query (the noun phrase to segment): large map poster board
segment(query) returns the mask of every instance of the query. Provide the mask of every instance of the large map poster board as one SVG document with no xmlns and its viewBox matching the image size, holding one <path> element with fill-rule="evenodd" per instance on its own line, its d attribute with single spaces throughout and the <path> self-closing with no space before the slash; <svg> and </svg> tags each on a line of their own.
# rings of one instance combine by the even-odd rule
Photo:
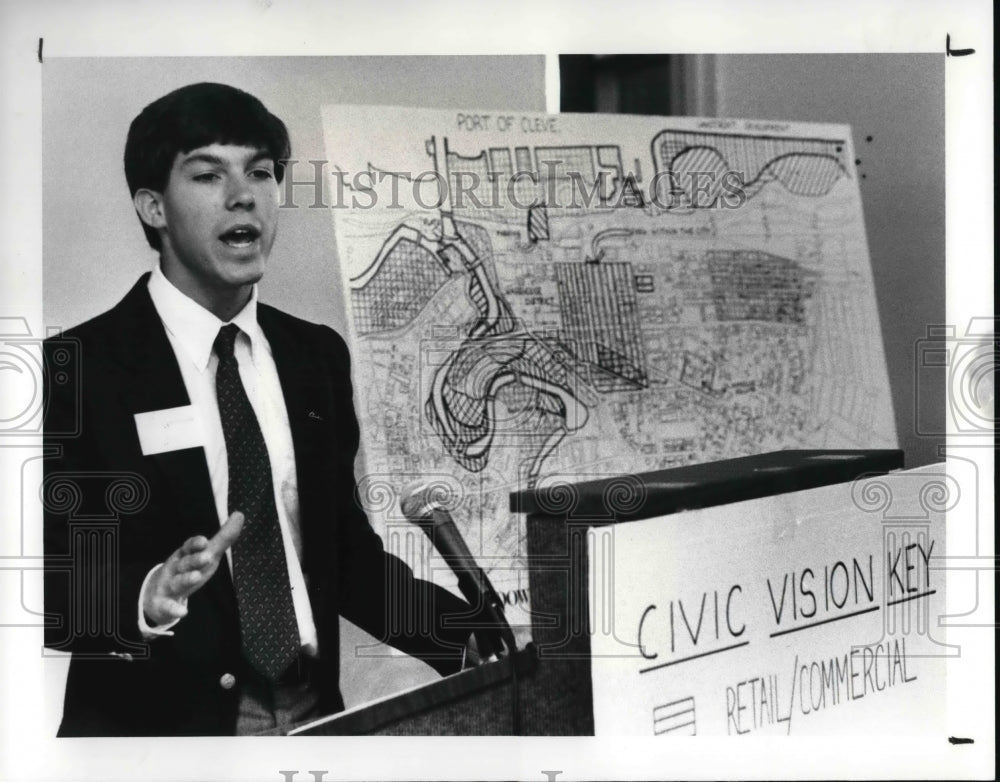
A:
<svg viewBox="0 0 1000 782">
<path fill-rule="evenodd" d="M 785 448 L 895 447 L 896 438 L 849 126 L 710 119 L 532 114 L 326 106 L 323 113 L 340 272 L 343 276 L 366 468 L 361 497 L 389 546 L 427 574 L 420 544 L 406 543 L 398 505 L 398 491 L 412 478 L 437 483 L 466 539 L 510 607 L 527 602 L 523 531 L 507 507 L 509 491 L 631 472 L 639 472 Z"/>
<path fill-rule="evenodd" d="M 945 513 L 954 509 L 962 492 L 941 464 L 902 473 L 595 529 L 589 534 L 591 662 L 595 735 L 680 736 L 796 735 L 803 736 L 932 734 L 939 741 L 944 729 L 947 658 L 958 657 L 959 647 L 947 646 L 939 619 L 945 614 Z"/>
</svg>

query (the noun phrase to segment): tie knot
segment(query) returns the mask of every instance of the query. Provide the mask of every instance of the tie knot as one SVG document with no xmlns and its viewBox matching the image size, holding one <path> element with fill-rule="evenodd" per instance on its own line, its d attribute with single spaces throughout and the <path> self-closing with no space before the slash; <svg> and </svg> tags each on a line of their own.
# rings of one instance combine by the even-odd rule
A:
<svg viewBox="0 0 1000 782">
<path fill-rule="evenodd" d="M 214 343 L 214 350 L 221 361 L 233 359 L 234 354 L 234 347 L 236 338 L 240 331 L 239 327 L 234 324 L 230 324 L 221 327 Z"/>
</svg>

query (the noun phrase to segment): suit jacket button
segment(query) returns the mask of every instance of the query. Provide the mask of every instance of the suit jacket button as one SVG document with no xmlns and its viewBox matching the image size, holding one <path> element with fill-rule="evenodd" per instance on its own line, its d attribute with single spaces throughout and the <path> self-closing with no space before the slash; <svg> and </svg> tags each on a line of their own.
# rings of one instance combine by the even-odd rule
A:
<svg viewBox="0 0 1000 782">
<path fill-rule="evenodd" d="M 224 673 L 220 678 L 219 683 L 222 688 L 226 690 L 230 690 L 235 686 L 236 682 L 236 678 L 233 674 L 229 673 Z"/>
</svg>

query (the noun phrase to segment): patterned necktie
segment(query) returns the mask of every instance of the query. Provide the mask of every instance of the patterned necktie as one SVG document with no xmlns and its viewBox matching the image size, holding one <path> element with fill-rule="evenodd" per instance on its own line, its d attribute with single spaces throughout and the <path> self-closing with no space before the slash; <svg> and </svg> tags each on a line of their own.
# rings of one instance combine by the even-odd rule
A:
<svg viewBox="0 0 1000 782">
<path fill-rule="evenodd" d="M 240 511 L 246 516 L 242 534 L 232 548 L 233 575 L 239 611 L 243 653 L 248 662 L 268 680 L 277 680 L 297 657 L 300 643 L 284 551 L 275 504 L 271 469 L 266 445 L 258 422 L 243 386 L 234 352 L 234 344 L 240 328 L 232 324 L 221 328 L 213 346 L 219 360 L 216 378 L 216 389 L 228 460 L 228 512 Z"/>
</svg>

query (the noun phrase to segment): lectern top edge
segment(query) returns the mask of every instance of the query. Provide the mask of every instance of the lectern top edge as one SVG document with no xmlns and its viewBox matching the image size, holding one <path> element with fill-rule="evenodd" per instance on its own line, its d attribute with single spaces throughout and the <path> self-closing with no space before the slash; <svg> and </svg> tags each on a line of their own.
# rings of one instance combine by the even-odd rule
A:
<svg viewBox="0 0 1000 782">
<path fill-rule="evenodd" d="M 555 481 L 543 487 L 510 493 L 510 510 L 514 512 L 563 521 L 579 520 L 593 526 L 622 521 L 635 520 L 856 480 L 861 477 L 902 469 L 905 462 L 900 449 L 863 449 L 859 450 L 785 450 L 637 474 L 628 474 L 581 482 Z"/>
</svg>

